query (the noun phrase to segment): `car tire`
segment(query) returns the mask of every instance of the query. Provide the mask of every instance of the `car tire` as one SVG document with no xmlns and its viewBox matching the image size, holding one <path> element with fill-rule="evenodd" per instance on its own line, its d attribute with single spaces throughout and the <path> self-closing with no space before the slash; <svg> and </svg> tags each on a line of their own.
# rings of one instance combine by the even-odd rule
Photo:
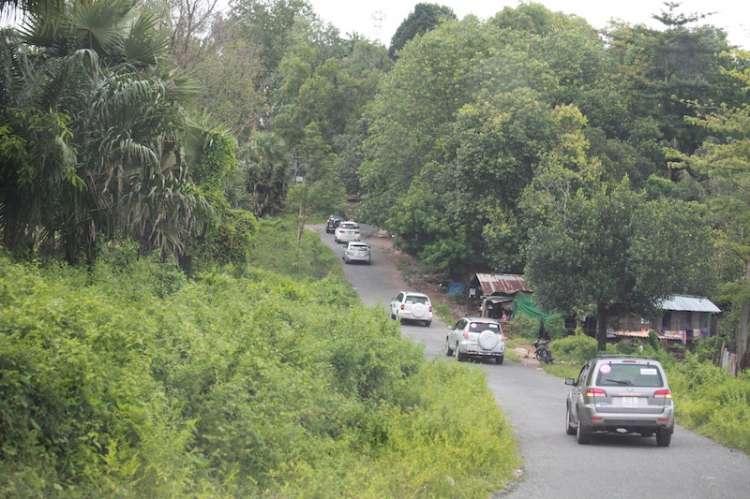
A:
<svg viewBox="0 0 750 499">
<path fill-rule="evenodd" d="M 458 349 L 458 345 L 456 346 L 455 355 L 456 357 L 459 362 L 463 362 L 466 360 L 466 356 L 459 351 Z"/>
<path fill-rule="evenodd" d="M 576 436 L 578 444 L 584 445 L 589 444 L 591 440 L 591 434 L 584 431 L 583 426 L 580 420 L 579 421 L 576 430 Z"/>
<path fill-rule="evenodd" d="M 431 325 L 431 321 L 427 320 L 429 321 L 424 321 L 424 326 L 426 327 L 430 327 Z"/>
<path fill-rule="evenodd" d="M 502 355 L 498 357 L 495 357 L 495 363 L 498 365 L 502 365 L 504 361 L 504 355 Z"/>
<path fill-rule="evenodd" d="M 668 447 L 671 442 L 671 434 L 666 431 L 656 431 L 656 440 L 657 446 L 664 447 Z"/>
<path fill-rule="evenodd" d="M 566 434 L 569 435 L 575 435 L 577 432 L 577 428 L 573 427 L 572 422 L 570 409 L 571 408 L 567 407 L 566 412 Z"/>
<path fill-rule="evenodd" d="M 449 357 L 453 356 L 454 352 L 454 351 L 450 346 L 450 342 L 448 338 L 446 340 L 445 351 L 445 355 Z"/>
</svg>

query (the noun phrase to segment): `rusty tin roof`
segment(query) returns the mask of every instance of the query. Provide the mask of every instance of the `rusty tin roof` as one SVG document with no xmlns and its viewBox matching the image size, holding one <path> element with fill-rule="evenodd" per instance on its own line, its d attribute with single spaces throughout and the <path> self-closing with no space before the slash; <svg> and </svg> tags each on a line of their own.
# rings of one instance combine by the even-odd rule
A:
<svg viewBox="0 0 750 499">
<path fill-rule="evenodd" d="M 486 296 L 491 295 L 503 294 L 510 295 L 515 294 L 520 291 L 531 293 L 531 288 L 525 283 L 523 275 L 509 274 L 495 274 L 477 273 L 476 277 L 482 289 L 482 294 Z"/>
</svg>

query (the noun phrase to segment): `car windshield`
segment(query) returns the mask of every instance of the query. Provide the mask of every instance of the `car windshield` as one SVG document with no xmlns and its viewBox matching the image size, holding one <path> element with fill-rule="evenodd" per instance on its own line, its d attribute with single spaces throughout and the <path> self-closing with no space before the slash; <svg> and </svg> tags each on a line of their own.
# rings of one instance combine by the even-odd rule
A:
<svg viewBox="0 0 750 499">
<path fill-rule="evenodd" d="M 427 304 L 429 299 L 425 296 L 416 296 L 410 295 L 406 297 L 405 302 L 408 303 L 416 303 Z"/>
<path fill-rule="evenodd" d="M 606 363 L 599 366 L 596 383 L 599 386 L 624 386 L 647 387 L 659 387 L 663 386 L 662 378 L 658 368 L 652 365 L 638 364 L 612 364 Z"/>
</svg>

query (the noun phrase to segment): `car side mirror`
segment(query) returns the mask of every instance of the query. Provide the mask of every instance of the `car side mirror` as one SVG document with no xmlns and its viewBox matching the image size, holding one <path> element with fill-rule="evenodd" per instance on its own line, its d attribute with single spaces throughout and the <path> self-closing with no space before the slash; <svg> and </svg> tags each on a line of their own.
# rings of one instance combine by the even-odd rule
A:
<svg viewBox="0 0 750 499">
<path fill-rule="evenodd" d="M 566 378 L 565 380 L 565 384 L 571 386 L 575 386 L 576 383 L 575 379 L 571 378 Z"/>
</svg>

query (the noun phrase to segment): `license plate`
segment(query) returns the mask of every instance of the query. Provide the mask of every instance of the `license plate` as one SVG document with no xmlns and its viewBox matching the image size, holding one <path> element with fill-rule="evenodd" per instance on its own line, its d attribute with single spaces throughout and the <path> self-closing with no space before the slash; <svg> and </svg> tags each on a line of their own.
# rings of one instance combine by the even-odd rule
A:
<svg viewBox="0 0 750 499">
<path fill-rule="evenodd" d="M 639 405 L 638 400 L 639 402 L 639 397 L 623 397 L 622 400 L 622 407 L 633 408 L 637 408 Z"/>
</svg>

